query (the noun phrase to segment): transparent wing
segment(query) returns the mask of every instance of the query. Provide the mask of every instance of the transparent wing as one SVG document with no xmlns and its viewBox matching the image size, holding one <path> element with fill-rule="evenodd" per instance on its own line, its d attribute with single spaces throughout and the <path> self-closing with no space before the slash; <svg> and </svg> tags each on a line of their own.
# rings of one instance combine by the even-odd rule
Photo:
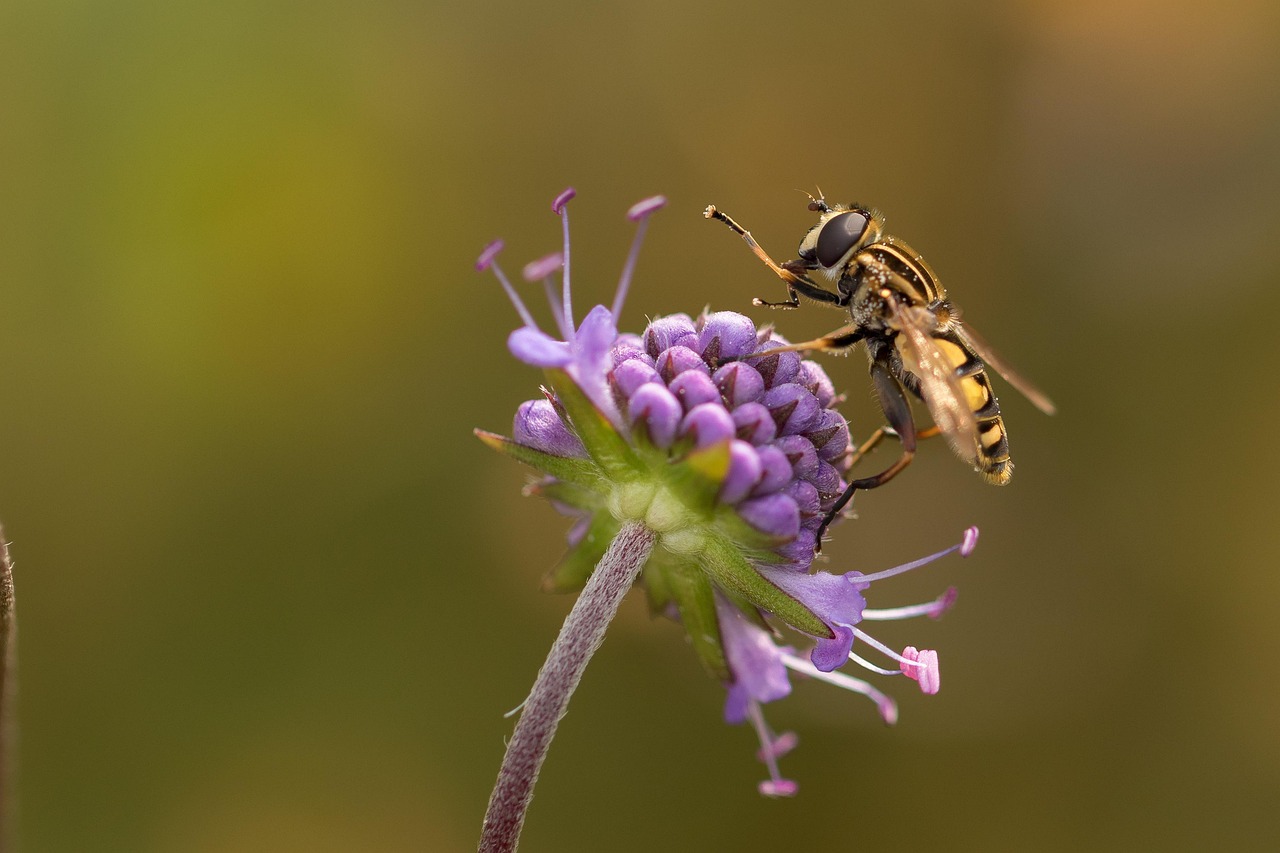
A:
<svg viewBox="0 0 1280 853">
<path fill-rule="evenodd" d="M 962 323 L 957 323 L 952 330 L 961 341 L 988 366 L 992 368 L 1044 413 L 1052 415 L 1056 412 L 1056 406 L 1040 389 L 1014 369 L 995 352 L 987 341 L 970 327 Z"/>
<path fill-rule="evenodd" d="M 968 405 L 953 364 L 949 361 L 930 333 L 936 324 L 934 315 L 928 308 L 916 305 L 901 305 L 890 296 L 886 301 L 889 307 L 889 323 L 898 333 L 896 342 L 906 367 L 919 378 L 921 394 L 937 426 L 957 455 L 969 462 L 976 463 L 981 455 L 976 418 Z"/>
</svg>

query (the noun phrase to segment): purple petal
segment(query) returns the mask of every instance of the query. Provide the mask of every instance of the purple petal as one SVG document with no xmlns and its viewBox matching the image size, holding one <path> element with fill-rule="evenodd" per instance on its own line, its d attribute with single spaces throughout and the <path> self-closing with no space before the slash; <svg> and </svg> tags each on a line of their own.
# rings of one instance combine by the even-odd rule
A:
<svg viewBox="0 0 1280 853">
<path fill-rule="evenodd" d="M 822 671 L 831 671 L 846 663 L 853 642 L 852 626 L 861 621 L 866 602 L 856 585 L 844 576 L 820 572 L 812 574 L 797 573 L 769 567 L 761 567 L 761 574 L 808 608 L 835 632 L 835 639 L 819 638 L 811 657 L 815 667 Z"/>
<path fill-rule="evenodd" d="M 669 384 L 669 388 L 687 412 L 699 404 L 711 403 L 720 404 L 720 393 L 708 374 L 694 370 L 688 370 L 677 375 Z"/>
<path fill-rule="evenodd" d="M 630 398 L 627 411 L 632 424 L 645 431 L 651 443 L 660 448 L 668 448 L 673 444 L 682 413 L 680 405 L 674 396 L 661 383 L 648 383 L 639 387 Z"/>
<path fill-rule="evenodd" d="M 701 318 L 697 349 L 711 362 L 737 358 L 755 351 L 757 343 L 757 333 L 753 320 L 735 312 L 724 311 L 705 315 Z"/>
<path fill-rule="evenodd" d="M 738 514 L 749 524 L 764 533 L 775 536 L 788 538 L 796 536 L 800 532 L 799 511 L 794 500 L 785 494 L 777 493 L 744 501 L 738 505 Z"/>
<path fill-rule="evenodd" d="M 791 691 L 786 668 L 782 661 L 780 649 L 768 632 L 748 620 L 717 593 L 716 607 L 723 649 L 733 680 L 730 685 L 725 707 L 725 720 L 730 723 L 738 723 L 744 719 L 750 702 L 769 702 L 786 697 Z"/>
<path fill-rule="evenodd" d="M 680 435 L 692 439 L 696 447 L 704 447 L 735 438 L 736 428 L 728 411 L 717 403 L 706 403 L 695 407 L 688 412 L 680 426 Z"/>
<path fill-rule="evenodd" d="M 737 439 L 730 442 L 730 460 L 727 474 L 720 491 L 719 500 L 726 504 L 736 504 L 750 493 L 762 475 L 763 467 L 756 449 L 744 441 Z"/>
<path fill-rule="evenodd" d="M 773 440 L 776 434 L 776 425 L 768 409 L 759 403 L 747 403 L 734 409 L 732 416 L 737 428 L 737 433 L 739 437 L 756 445 L 763 445 Z"/>
<path fill-rule="evenodd" d="M 576 356 L 575 361 L 581 365 L 595 369 L 608 363 L 608 354 L 618 336 L 617 328 L 611 312 L 602 305 L 597 305 L 588 313 L 577 331 L 574 342 Z"/>
<path fill-rule="evenodd" d="M 798 353 L 787 351 L 769 351 L 787 343 L 775 335 L 772 339 L 757 345 L 757 350 L 768 352 L 767 355 L 749 357 L 746 362 L 757 368 L 764 377 L 768 386 L 772 387 L 790 382 L 798 376 L 802 358 Z"/>
<path fill-rule="evenodd" d="M 583 457 L 587 455 L 580 439 L 565 426 L 552 405 L 546 398 L 522 403 L 515 417 L 513 427 L 513 437 L 515 441 L 556 456 L 567 457 Z"/>
<path fill-rule="evenodd" d="M 758 401 L 764 395 L 765 381 L 757 369 L 740 361 L 721 366 L 712 377 L 730 406 L 738 406 L 744 403 Z"/>
<path fill-rule="evenodd" d="M 811 527 L 814 531 L 820 523 L 823 514 L 821 509 L 819 496 L 816 488 L 809 482 L 797 479 L 790 482 L 783 491 L 792 497 L 796 502 L 801 514 L 802 526 Z"/>
<path fill-rule="evenodd" d="M 528 327 L 522 327 L 512 332 L 508 339 L 508 347 L 513 356 L 530 365 L 541 367 L 564 367 L 573 361 L 570 347 L 567 343 L 553 339 L 545 333 Z"/>
</svg>

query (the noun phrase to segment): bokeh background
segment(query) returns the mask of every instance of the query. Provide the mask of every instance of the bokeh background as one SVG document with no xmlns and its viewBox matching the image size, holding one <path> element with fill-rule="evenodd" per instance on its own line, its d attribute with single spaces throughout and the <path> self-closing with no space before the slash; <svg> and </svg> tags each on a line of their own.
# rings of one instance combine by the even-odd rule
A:
<svg viewBox="0 0 1280 853">
<path fill-rule="evenodd" d="M 1273 0 L 908 3 L 526 3 L 11 0 L 0 6 L 0 511 L 16 559 L 21 651 L 19 815 L 25 851 L 436 851 L 472 849 L 510 723 L 571 601 L 537 592 L 538 578 L 561 552 L 564 521 L 520 492 L 526 473 L 473 440 L 473 426 L 503 431 L 540 378 L 505 352 L 515 317 L 494 282 L 471 268 L 485 241 L 505 236 L 509 269 L 559 246 L 550 198 L 571 183 L 579 306 L 609 297 L 631 236 L 625 208 L 655 191 L 671 200 L 653 222 L 623 326 L 638 331 L 646 315 L 729 307 L 777 321 L 792 338 L 829 331 L 840 317 L 817 308 L 770 317 L 748 300 L 782 288 L 728 232 L 699 214 L 712 201 L 745 223 L 776 256 L 790 257 L 810 218 L 797 187 L 881 206 L 895 232 L 924 252 L 978 328 L 1058 401 L 1051 419 L 1001 385 L 1019 475 L 1007 489 L 988 488 L 936 444 L 891 488 L 864 497 L 829 549 L 832 569 L 883 568 L 949 544 L 970 523 L 984 530 L 979 550 L 879 590 L 876 605 L 918 601 L 956 583 L 961 601 L 943 622 L 886 627 L 885 640 L 941 648 L 946 688 L 934 698 L 894 680 L 902 721 L 887 730 L 865 700 L 808 682 L 769 716 L 802 738 L 783 770 L 802 785 L 795 801 L 761 801 L 752 733 L 720 722 L 722 689 L 704 676 L 674 625 L 651 619 L 633 594 L 578 693 L 545 769 L 524 836 L 527 851 L 1278 849 L 1280 520 L 1276 502 L 1280 193 L 1280 7 Z M 877 425 L 862 357 L 829 363 L 857 434 Z"/>
</svg>

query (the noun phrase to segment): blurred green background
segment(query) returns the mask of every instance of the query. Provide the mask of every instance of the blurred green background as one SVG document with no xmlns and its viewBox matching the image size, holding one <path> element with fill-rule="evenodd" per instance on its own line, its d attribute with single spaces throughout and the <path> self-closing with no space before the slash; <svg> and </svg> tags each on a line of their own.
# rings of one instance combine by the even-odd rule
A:
<svg viewBox="0 0 1280 853">
<path fill-rule="evenodd" d="M 802 738 L 782 769 L 802 786 L 795 801 L 761 801 L 752 733 L 721 723 L 722 689 L 705 677 L 674 625 L 652 621 L 632 594 L 585 680 L 546 765 L 525 833 L 526 851 L 1277 849 L 1280 772 L 1276 394 L 1280 208 L 1280 7 L 1273 0 L 918 3 L 360 3 L 11 0 L 0 7 L 0 513 L 14 550 L 21 634 L 21 838 L 29 851 L 461 851 L 473 847 L 510 723 L 571 601 L 537 592 L 538 578 L 560 553 L 565 524 L 549 507 L 519 496 L 526 473 L 473 440 L 473 426 L 502 431 L 541 378 L 505 352 L 515 313 L 472 261 L 488 239 L 506 237 L 508 270 L 559 246 L 550 198 L 571 183 L 578 306 L 609 298 L 631 236 L 626 206 L 659 191 L 671 202 L 654 220 L 622 326 L 639 331 L 647 314 L 743 309 L 799 338 L 831 330 L 840 316 L 817 308 L 771 317 L 748 302 L 782 287 L 725 229 L 700 218 L 710 201 L 733 214 L 778 257 L 790 257 L 810 218 L 797 187 L 881 206 L 893 231 L 924 252 L 976 326 L 1060 404 L 1048 419 L 1001 383 L 1018 475 L 1007 489 L 988 488 L 936 444 L 891 488 L 864 497 L 829 549 L 832 569 L 880 569 L 947 545 L 969 523 L 984 530 L 975 558 L 948 561 L 877 592 L 875 606 L 917 601 L 957 583 L 960 603 L 943 622 L 886 627 L 885 640 L 940 648 L 946 688 L 934 698 L 894 680 L 902 721 L 886 730 L 866 700 L 808 682 L 769 714 Z M 857 435 L 877 425 L 862 355 L 829 363 Z"/>
</svg>

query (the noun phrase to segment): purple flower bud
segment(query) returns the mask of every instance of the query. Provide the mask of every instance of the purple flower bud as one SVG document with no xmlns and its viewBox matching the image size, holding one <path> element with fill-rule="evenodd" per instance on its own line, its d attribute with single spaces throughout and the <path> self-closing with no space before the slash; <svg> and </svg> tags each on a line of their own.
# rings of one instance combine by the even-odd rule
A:
<svg viewBox="0 0 1280 853">
<path fill-rule="evenodd" d="M 739 437 L 750 442 L 755 445 L 763 445 L 773 440 L 776 435 L 776 425 L 769 410 L 759 403 L 746 403 L 734 409 L 733 416 Z"/>
<path fill-rule="evenodd" d="M 765 384 L 764 379 L 756 369 L 744 363 L 736 362 L 720 367 L 712 377 L 730 406 L 735 406 L 760 400 L 764 394 Z"/>
<path fill-rule="evenodd" d="M 647 383 L 655 383 L 662 384 L 661 378 L 653 367 L 639 358 L 634 358 L 623 362 L 614 368 L 610 376 L 614 386 L 624 400 L 631 398 L 639 387 Z"/>
<path fill-rule="evenodd" d="M 716 403 L 705 403 L 692 408 L 684 418 L 679 430 L 681 436 L 692 439 L 696 447 L 700 448 L 735 438 L 736 430 L 732 417 L 723 406 Z"/>
<path fill-rule="evenodd" d="M 802 526 L 810 527 L 815 531 L 820 523 L 823 514 L 821 508 L 820 499 L 816 487 L 806 481 L 797 479 L 791 481 L 783 491 L 795 500 L 801 514 Z"/>
<path fill-rule="evenodd" d="M 670 382 L 669 387 L 687 412 L 699 404 L 710 403 L 720 404 L 720 392 L 707 373 L 694 370 L 688 370 L 679 374 Z"/>
<path fill-rule="evenodd" d="M 797 569 L 802 571 L 812 560 L 812 555 L 817 541 L 815 528 L 802 527 L 795 539 L 775 549 L 776 553 L 782 558 L 784 567 Z"/>
<path fill-rule="evenodd" d="M 670 382 L 678 375 L 691 370 L 709 374 L 709 369 L 698 353 L 686 346 L 678 345 L 668 349 L 656 357 L 656 367 L 662 377 L 666 382 Z"/>
<path fill-rule="evenodd" d="M 640 386 L 630 398 L 627 409 L 628 415 L 632 423 L 636 428 L 644 431 L 653 445 L 660 448 L 668 448 L 674 443 L 682 412 L 679 402 L 662 383 L 647 383 Z"/>
<path fill-rule="evenodd" d="M 787 538 L 795 537 L 800 532 L 799 511 L 794 500 L 784 494 L 777 493 L 747 500 L 738 505 L 738 513 L 746 521 L 758 530 L 770 535 Z"/>
<path fill-rule="evenodd" d="M 791 481 L 793 474 L 789 461 L 782 451 L 772 446 L 765 446 L 758 449 L 763 468 L 762 478 L 753 493 L 757 495 L 764 495 L 777 491 L 787 485 Z"/>
<path fill-rule="evenodd" d="M 790 383 L 776 385 L 765 393 L 763 403 L 770 410 L 778 427 L 779 434 L 786 435 L 803 433 L 814 423 L 820 410 L 816 400 L 803 386 Z"/>
<path fill-rule="evenodd" d="M 836 395 L 834 387 L 826 372 L 817 362 L 807 360 L 802 362 L 798 376 L 794 381 L 804 386 L 814 393 L 823 409 L 831 407 L 836 402 Z"/>
<path fill-rule="evenodd" d="M 791 435 L 779 439 L 775 442 L 775 446 L 786 454 L 789 461 L 797 478 L 816 482 L 819 460 L 815 449 L 812 444 L 807 438 L 797 435 Z"/>
<path fill-rule="evenodd" d="M 831 465 L 825 461 L 819 460 L 817 469 L 810 480 L 823 498 L 836 497 L 843 493 L 845 485 L 840 473 Z"/>
<path fill-rule="evenodd" d="M 772 387 L 790 382 L 798 376 L 802 358 L 797 352 L 777 351 L 776 347 L 788 345 L 786 341 L 775 335 L 772 339 L 758 344 L 757 350 L 768 354 L 747 358 L 747 362 L 758 369 L 764 377 L 768 386 Z"/>
<path fill-rule="evenodd" d="M 752 491 L 762 474 L 762 464 L 755 448 L 745 441 L 736 439 L 730 442 L 730 458 L 728 472 L 720 491 L 720 501 L 731 505 L 738 503 Z"/>
<path fill-rule="evenodd" d="M 654 359 L 645 351 L 642 339 L 637 335 L 623 334 L 618 339 L 611 351 L 612 363 L 614 367 L 629 359 L 639 359 L 653 367 Z"/>
<path fill-rule="evenodd" d="M 848 427 L 843 417 L 833 410 L 821 409 L 806 434 L 817 450 L 820 457 L 828 461 L 835 459 L 846 453 L 849 448 L 850 438 Z"/>
<path fill-rule="evenodd" d="M 567 428 L 547 398 L 522 402 L 515 416 L 513 426 L 513 437 L 516 442 L 527 445 L 543 452 L 562 457 L 586 457 L 586 452 L 579 438 Z"/>
<path fill-rule="evenodd" d="M 678 345 L 697 346 L 697 334 L 693 320 L 684 314 L 675 314 L 653 320 L 646 329 L 643 338 L 646 352 L 655 359 L 665 350 Z"/>
<path fill-rule="evenodd" d="M 709 363 L 714 364 L 730 359 L 735 359 L 755 351 L 757 343 L 757 332 L 754 323 L 746 316 L 733 312 L 716 312 L 701 316 L 698 344 L 698 349 Z"/>
</svg>

